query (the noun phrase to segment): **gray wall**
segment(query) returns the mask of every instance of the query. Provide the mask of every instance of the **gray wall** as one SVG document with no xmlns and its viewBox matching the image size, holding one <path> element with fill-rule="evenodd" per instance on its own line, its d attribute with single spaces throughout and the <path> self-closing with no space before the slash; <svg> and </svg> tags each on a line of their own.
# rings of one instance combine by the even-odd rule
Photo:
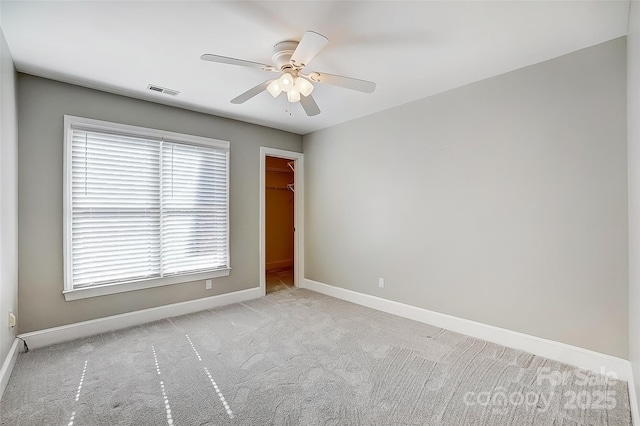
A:
<svg viewBox="0 0 640 426">
<path fill-rule="evenodd" d="M 633 0 L 631 3 L 627 54 L 628 52 L 628 92 L 627 96 L 628 108 L 628 162 L 629 184 L 629 262 L 630 271 L 629 280 L 629 314 L 630 358 L 634 374 L 634 379 L 638 406 L 640 406 L 640 4 Z"/>
<path fill-rule="evenodd" d="M 8 325 L 8 317 L 9 311 L 17 312 L 18 274 L 18 236 L 17 232 L 18 222 L 18 172 L 17 168 L 18 134 L 16 84 L 16 73 L 10 52 L 3 33 L 0 28 L 0 200 L 0 364 L 4 361 L 15 338 L 15 329 L 10 329 Z"/>
<path fill-rule="evenodd" d="M 20 333 L 152 307 L 210 296 L 259 286 L 259 146 L 266 146 L 300 152 L 302 147 L 299 135 L 102 92 L 18 73 L 19 127 L 19 285 Z M 232 269 L 229 277 L 214 279 L 213 290 L 206 290 L 203 282 L 175 285 L 68 302 L 63 299 L 63 236 L 62 232 L 63 118 L 66 114 L 227 140 L 231 142 L 230 187 L 230 241 Z"/>
<path fill-rule="evenodd" d="M 308 279 L 625 358 L 628 358 L 628 292 L 626 110 L 626 39 L 622 38 L 304 136 L 303 140 L 306 167 L 305 270 Z M 378 277 L 386 278 L 386 288 L 378 289 Z"/>
</svg>

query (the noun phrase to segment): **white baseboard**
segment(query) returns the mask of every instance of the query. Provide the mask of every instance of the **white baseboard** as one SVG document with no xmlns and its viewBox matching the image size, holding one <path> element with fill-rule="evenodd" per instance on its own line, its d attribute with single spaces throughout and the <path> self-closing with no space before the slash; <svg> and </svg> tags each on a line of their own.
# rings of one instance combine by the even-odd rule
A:
<svg viewBox="0 0 640 426">
<path fill-rule="evenodd" d="M 13 343 L 4 361 L 0 370 L 0 400 L 4 392 L 7 385 L 15 364 L 19 352 L 18 347 L 20 340 L 15 338 Z"/>
<path fill-rule="evenodd" d="M 142 324 L 167 318 L 196 312 L 258 298 L 262 296 L 260 287 L 208 297 L 126 313 L 77 323 L 26 333 L 17 336 L 26 341 L 30 349 L 34 349 L 93 335 Z"/>
<path fill-rule="evenodd" d="M 271 270 L 276 269 L 293 267 L 294 262 L 292 258 L 287 260 L 278 261 L 270 262 L 266 263 L 265 266 L 266 270 Z"/>
<path fill-rule="evenodd" d="M 473 337 L 530 353 L 588 370 L 600 373 L 614 372 L 619 379 L 632 383 L 631 363 L 627 360 L 566 344 L 506 329 L 448 315 L 378 297 L 352 291 L 311 280 L 304 279 L 304 288 L 364 306 L 453 331 Z"/>
</svg>

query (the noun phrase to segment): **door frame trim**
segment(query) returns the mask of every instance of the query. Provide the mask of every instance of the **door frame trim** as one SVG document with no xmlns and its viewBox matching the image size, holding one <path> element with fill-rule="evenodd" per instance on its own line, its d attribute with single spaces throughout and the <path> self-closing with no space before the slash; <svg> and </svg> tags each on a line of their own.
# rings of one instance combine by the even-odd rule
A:
<svg viewBox="0 0 640 426">
<path fill-rule="evenodd" d="M 303 153 L 266 147 L 260 147 L 260 188 L 259 237 L 259 265 L 260 287 L 263 297 L 266 293 L 266 181 L 266 156 L 286 159 L 295 161 L 294 172 L 294 230 L 294 285 L 297 287 L 302 287 L 304 278 L 304 157 Z"/>
</svg>

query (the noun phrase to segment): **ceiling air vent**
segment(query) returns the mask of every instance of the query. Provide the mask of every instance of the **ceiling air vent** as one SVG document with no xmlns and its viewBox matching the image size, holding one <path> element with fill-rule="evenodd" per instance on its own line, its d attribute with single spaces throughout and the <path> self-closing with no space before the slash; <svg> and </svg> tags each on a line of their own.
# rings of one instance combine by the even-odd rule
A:
<svg viewBox="0 0 640 426">
<path fill-rule="evenodd" d="M 173 96 L 177 96 L 180 92 L 172 89 L 165 88 L 160 86 L 149 84 L 147 88 L 150 90 Z"/>
</svg>

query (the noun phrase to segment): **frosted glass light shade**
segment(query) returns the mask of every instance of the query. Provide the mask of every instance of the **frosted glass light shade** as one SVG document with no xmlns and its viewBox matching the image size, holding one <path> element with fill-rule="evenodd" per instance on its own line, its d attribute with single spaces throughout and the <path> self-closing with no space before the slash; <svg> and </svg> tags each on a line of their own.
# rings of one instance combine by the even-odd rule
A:
<svg viewBox="0 0 640 426">
<path fill-rule="evenodd" d="M 267 86 L 267 90 L 275 99 L 282 91 L 282 89 L 280 85 L 279 79 L 277 79 L 273 81 Z"/>
<path fill-rule="evenodd" d="M 301 101 L 300 100 L 300 93 L 298 89 L 294 87 L 287 92 L 287 97 L 289 102 L 293 103 Z"/>
<path fill-rule="evenodd" d="M 313 84 L 303 78 L 299 77 L 295 79 L 295 84 L 296 90 L 297 88 L 301 95 L 306 97 L 310 95 L 314 88 Z"/>
<path fill-rule="evenodd" d="M 283 73 L 279 80 L 281 89 L 286 92 L 287 92 L 294 87 L 294 78 L 290 73 L 286 72 L 284 73 Z"/>
</svg>

